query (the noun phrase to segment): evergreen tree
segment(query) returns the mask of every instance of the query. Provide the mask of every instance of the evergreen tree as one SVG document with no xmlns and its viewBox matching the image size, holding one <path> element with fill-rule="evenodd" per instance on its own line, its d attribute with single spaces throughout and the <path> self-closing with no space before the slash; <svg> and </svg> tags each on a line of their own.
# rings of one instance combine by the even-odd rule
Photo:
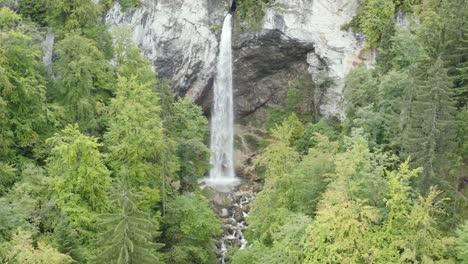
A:
<svg viewBox="0 0 468 264">
<path fill-rule="evenodd" d="M 177 168 L 177 160 L 174 156 L 174 143 L 164 135 L 164 131 L 160 117 L 159 96 L 145 84 L 140 84 L 135 77 L 128 79 L 123 77 L 119 77 L 117 86 L 116 97 L 112 99 L 109 111 L 109 119 L 110 125 L 109 130 L 105 135 L 105 144 L 109 151 L 108 159 L 110 165 L 115 171 L 119 171 L 125 166 L 129 176 L 129 183 L 132 188 L 136 188 L 141 191 L 143 187 L 150 187 L 144 191 L 154 190 L 159 191 L 166 192 L 166 182 L 174 176 Z"/>
<path fill-rule="evenodd" d="M 49 263 L 52 264 L 70 264 L 74 262 L 69 255 L 62 254 L 52 247 L 43 241 L 39 241 L 36 248 L 33 245 L 33 241 L 31 237 L 32 236 L 30 232 L 22 231 L 18 231 L 13 237 L 8 249 L 2 257 L 2 262 L 7 263 L 35 264 Z"/>
<path fill-rule="evenodd" d="M 40 135 L 46 132 L 51 120 L 46 103 L 46 98 L 45 81 L 41 74 L 42 68 L 41 53 L 38 47 L 34 42 L 32 38 L 20 32 L 10 28 L 11 29 L 0 32 L 0 114 L 2 116 L 0 138 L 2 145 L 0 153 L 0 158 L 4 160 L 12 160 L 14 152 L 30 155 L 30 149 L 41 141 Z M 10 10 L 4 7 L 0 10 L 1 14 L 7 12 L 11 15 L 7 16 L 0 15 L 3 21 L 0 21 L 0 29 L 3 23 L 8 28 L 14 26 L 20 17 Z"/>
<path fill-rule="evenodd" d="M 55 29 L 53 30 L 62 37 L 67 33 L 71 32 L 81 34 L 95 27 L 99 23 L 100 9 L 92 0 L 49 0 L 47 8 L 48 6 L 47 20 L 51 27 Z"/>
<path fill-rule="evenodd" d="M 345 112 L 347 119 L 352 120 L 356 113 L 359 108 L 364 107 L 376 102 L 377 100 L 378 88 L 377 90 L 378 84 L 377 79 L 372 76 L 373 72 L 363 67 L 361 67 L 351 72 L 346 78 L 345 87 Z"/>
<path fill-rule="evenodd" d="M 97 48 L 94 41 L 78 35 L 68 35 L 66 38 L 58 42 L 56 48 L 57 60 L 54 64 L 54 69 L 57 79 L 54 88 L 53 94 L 56 100 L 62 105 L 65 110 L 65 123 L 78 123 L 83 131 L 94 131 L 99 129 L 101 121 L 99 120 L 102 109 L 108 100 L 110 92 L 110 76 L 108 72 L 108 64 L 103 55 Z"/>
<path fill-rule="evenodd" d="M 360 170 L 362 165 L 369 159 L 369 151 L 363 138 L 355 138 L 352 144 L 346 152 L 339 155 L 335 158 L 336 172 L 330 175 L 333 181 L 328 186 L 318 206 L 316 216 L 314 221 L 309 227 L 307 231 L 306 256 L 304 263 L 353 263 L 368 262 L 372 259 L 369 250 L 369 242 L 364 239 L 372 229 L 373 224 L 377 223 L 380 217 L 377 208 L 370 206 L 366 200 L 356 197 L 356 195 L 361 196 L 360 192 L 352 192 L 356 189 L 352 179 L 355 174 L 364 174 Z M 370 186 L 371 191 L 374 187 Z"/>
<path fill-rule="evenodd" d="M 164 217 L 164 236 L 166 244 L 164 251 L 167 251 L 167 262 L 172 264 L 211 263 L 215 262 L 214 245 L 214 238 L 221 233 L 221 223 L 207 202 L 200 198 L 189 195 L 180 195 L 169 201 L 167 213 Z"/>
<path fill-rule="evenodd" d="M 181 190 L 192 190 L 196 189 L 198 179 L 204 176 L 210 167 L 209 161 L 210 155 L 210 151 L 205 143 L 208 135 L 208 121 L 203 115 L 202 109 L 198 106 L 189 98 L 179 98 L 173 105 L 173 113 L 168 118 L 166 123 L 168 127 L 168 134 L 177 141 L 177 156 L 179 157 L 180 165 L 178 173 L 182 186 Z"/>
<path fill-rule="evenodd" d="M 100 145 L 95 138 L 91 138 L 83 135 L 79 132 L 78 127 L 69 125 L 59 133 L 47 140 L 47 144 L 52 147 L 50 156 L 47 160 L 49 174 L 52 179 L 51 182 L 54 195 L 57 201 L 57 205 L 63 213 L 66 213 L 68 218 L 74 227 L 83 228 L 85 230 L 94 228 L 93 224 L 97 213 L 107 210 L 108 206 L 107 192 L 110 186 L 110 173 L 105 166 L 102 160 L 102 155 L 98 149 Z"/>
<path fill-rule="evenodd" d="M 99 236 L 97 246 L 100 252 L 93 262 L 98 263 L 137 264 L 151 263 L 152 264 L 163 263 L 156 251 L 159 246 L 152 242 L 155 232 L 159 228 L 148 214 L 138 209 L 137 203 L 141 198 L 142 193 L 133 193 L 128 185 L 122 179 L 111 192 L 111 201 L 115 208 L 115 212 L 108 214 L 104 214 L 100 216 L 99 226 L 105 229 Z M 126 172 L 123 168 L 121 177 L 127 178 Z"/>
<path fill-rule="evenodd" d="M 404 152 L 404 156 L 412 158 L 415 167 L 424 167 L 424 177 L 420 177 L 418 181 L 418 186 L 426 191 L 429 186 L 442 182 L 437 177 L 442 177 L 449 167 L 454 149 L 455 125 L 454 113 L 455 109 L 452 99 L 452 84 L 447 75 L 447 71 L 443 67 L 441 60 L 437 60 L 431 65 L 431 61 L 421 64 L 414 73 L 414 96 L 407 107 L 413 108 L 408 114 L 408 119 L 403 119 L 403 133 L 402 144 Z"/>
<path fill-rule="evenodd" d="M 372 48 L 377 47 L 383 35 L 388 33 L 391 28 L 393 17 L 394 17 L 395 9 L 394 3 L 392 1 L 380 0 L 368 0 L 364 2 L 363 13 L 359 18 L 359 25 L 362 30 L 366 35 L 367 41 L 367 45 Z"/>
<path fill-rule="evenodd" d="M 420 197 L 416 203 L 412 199 L 412 192 L 409 183 L 411 179 L 417 177 L 421 171 L 421 167 L 412 171 L 409 167 L 409 161 L 405 161 L 397 171 L 388 172 L 389 184 L 389 196 L 386 200 L 386 205 L 389 211 L 383 224 L 375 229 L 374 233 L 370 235 L 367 240 L 373 242 L 372 249 L 376 263 L 422 263 L 436 261 L 443 263 L 451 263 L 451 258 L 449 252 L 450 247 L 454 242 L 453 238 L 444 236 L 442 232 L 438 229 L 436 223 L 439 217 L 443 212 L 440 204 L 445 200 L 437 198 L 442 193 L 432 187 L 427 197 Z"/>
<path fill-rule="evenodd" d="M 459 263 L 464 263 L 468 261 L 468 221 L 467 221 L 459 227 L 457 231 L 457 241 L 456 245 L 457 259 L 461 262 Z"/>
<path fill-rule="evenodd" d="M 465 22 L 462 33 L 461 34 L 462 36 L 457 47 L 456 46 L 455 53 L 452 55 L 457 59 L 454 63 L 452 70 L 448 73 L 453 76 L 454 80 L 455 90 L 455 98 L 457 102 L 457 107 L 461 108 L 466 106 L 468 101 L 468 23 Z M 464 9 L 468 10 L 468 8 Z"/>
</svg>

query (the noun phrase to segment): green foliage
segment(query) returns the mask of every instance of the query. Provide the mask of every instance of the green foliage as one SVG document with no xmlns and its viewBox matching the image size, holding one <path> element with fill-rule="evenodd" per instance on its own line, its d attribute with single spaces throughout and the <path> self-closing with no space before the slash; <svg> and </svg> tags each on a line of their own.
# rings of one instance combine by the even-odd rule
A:
<svg viewBox="0 0 468 264">
<path fill-rule="evenodd" d="M 134 8 L 140 6 L 141 4 L 140 0 L 119 0 L 119 2 L 121 6 L 124 11 L 130 8 Z"/>
<path fill-rule="evenodd" d="M 46 23 L 46 19 L 48 8 L 48 1 L 44 0 L 21 0 L 19 3 L 19 11 L 22 15 L 24 17 L 29 18 L 33 21 L 41 25 L 45 25 Z"/>
<path fill-rule="evenodd" d="M 420 197 L 416 203 L 411 200 L 412 195 L 409 183 L 412 178 L 417 177 L 422 169 L 410 170 L 408 160 L 400 166 L 399 171 L 389 172 L 388 176 L 390 189 L 389 196 L 386 200 L 386 205 L 389 209 L 387 217 L 383 224 L 377 228 L 375 233 L 371 235 L 370 240 L 374 242 L 374 257 L 377 263 L 393 263 L 398 262 L 405 263 L 424 262 L 432 260 L 446 261 L 445 263 L 452 263 L 450 257 L 449 251 L 450 247 L 454 242 L 453 238 L 443 236 L 442 232 L 437 227 L 437 217 L 442 214 L 441 203 L 444 202 L 437 197 L 442 193 L 435 188 L 431 188 L 427 197 Z"/>
<path fill-rule="evenodd" d="M 366 262 L 370 260 L 368 248 L 370 243 L 365 238 L 370 231 L 372 225 L 378 221 L 380 217 L 377 208 L 370 205 L 368 201 L 372 201 L 382 197 L 382 193 L 375 192 L 385 190 L 383 181 L 379 166 L 373 162 L 365 141 L 362 137 L 356 136 L 350 140 L 351 143 L 347 151 L 337 156 L 335 160 L 336 171 L 330 175 L 332 181 L 323 195 L 318 207 L 315 219 L 308 229 L 306 248 L 306 259 L 304 263 L 355 263 Z M 377 200 L 372 204 L 378 204 Z"/>
<path fill-rule="evenodd" d="M 13 237 L 11 242 L 9 243 L 7 252 L 5 252 L 2 258 L 4 263 L 33 264 L 49 263 L 52 264 L 69 264 L 74 263 L 70 256 L 61 253 L 56 249 L 52 247 L 44 241 L 38 241 L 36 248 L 33 244 L 32 234 L 28 232 L 19 230 Z"/>
<path fill-rule="evenodd" d="M 447 170 L 450 166 L 451 162 L 451 156 L 454 150 L 455 124 L 454 113 L 455 109 L 453 101 L 451 88 L 452 84 L 447 76 L 447 72 L 442 65 L 442 61 L 438 60 L 434 62 L 432 61 L 420 65 L 413 74 L 414 78 L 414 89 L 409 96 L 412 96 L 411 102 L 406 105 L 407 118 L 403 132 L 402 143 L 404 150 L 404 154 L 413 158 L 415 166 L 424 168 L 424 173 L 425 177 L 420 178 L 419 186 L 425 189 L 431 185 L 440 182 L 437 178 L 440 173 Z"/>
<path fill-rule="evenodd" d="M 0 29 L 5 30 L 11 29 L 12 28 L 21 21 L 21 16 L 17 14 L 13 11 L 10 9 L 6 7 L 1 7 L 0 10 Z"/>
<path fill-rule="evenodd" d="M 296 149 L 301 155 L 305 155 L 308 153 L 309 149 L 315 147 L 319 143 L 316 139 L 316 135 L 317 133 L 325 136 L 332 141 L 337 141 L 340 136 L 340 132 L 339 121 L 332 119 L 327 119 L 323 118 L 316 123 L 309 123 L 305 126 L 303 136 L 296 141 Z"/>
<path fill-rule="evenodd" d="M 468 261 L 468 221 L 461 225 L 457 231 L 457 239 L 456 246 L 457 258 L 460 262 L 461 263 Z"/>
<path fill-rule="evenodd" d="M 140 84 L 134 77 L 128 80 L 123 77 L 119 77 L 117 86 L 116 97 L 112 99 L 109 111 L 109 119 L 110 125 L 109 130 L 104 136 L 106 145 L 109 152 L 108 158 L 110 166 L 114 171 L 118 172 L 125 168 L 129 176 L 129 182 L 130 186 L 144 192 L 149 193 L 159 190 L 165 192 L 164 188 L 165 181 L 173 176 L 177 168 L 177 162 L 174 157 L 173 147 L 174 143 L 164 135 L 161 119 L 159 117 L 160 111 L 158 95 L 143 84 Z"/>
<path fill-rule="evenodd" d="M 278 264 L 287 263 L 296 264 L 303 263 L 304 257 L 304 246 L 306 230 L 307 226 L 310 225 L 311 221 L 310 217 L 300 213 L 293 213 L 284 211 L 287 214 L 282 217 L 282 223 L 274 227 L 271 238 L 274 241 L 270 248 L 258 241 L 253 241 L 253 246 L 242 250 L 238 250 L 232 257 L 232 261 L 230 263 L 234 264 L 238 263 L 239 264 L 251 263 L 256 264 L 267 263 Z"/>
<path fill-rule="evenodd" d="M 66 38 L 58 42 L 56 48 L 57 60 L 54 64 L 54 69 L 57 79 L 54 85 L 53 96 L 64 107 L 66 119 L 62 121 L 69 123 L 78 123 L 83 131 L 94 131 L 99 129 L 101 121 L 99 115 L 108 99 L 110 91 L 110 76 L 108 72 L 108 64 L 103 55 L 98 49 L 94 41 L 78 35 L 68 35 Z"/>
<path fill-rule="evenodd" d="M 256 29 L 260 27 L 262 22 L 265 15 L 265 9 L 270 1 L 271 0 L 237 0 L 237 9 L 236 11 L 241 21 L 245 21 L 250 28 Z"/>
<path fill-rule="evenodd" d="M 16 169 L 10 165 L 2 162 L 0 162 L 0 196 L 5 194 L 9 188 L 15 181 L 17 177 L 16 173 Z"/>
<path fill-rule="evenodd" d="M 41 74 L 42 68 L 41 55 L 40 51 L 31 38 L 19 32 L 11 30 L 7 32 L 0 32 L 0 115 L 5 119 L 0 122 L 2 132 L 1 133 L 0 140 L 4 145 L 2 153 L 0 151 L 0 157 L 5 160 L 12 160 L 13 153 L 22 151 L 32 147 L 36 144 L 40 143 L 40 134 L 45 134 L 52 118 L 46 105 L 45 85 L 45 81 Z"/>
<path fill-rule="evenodd" d="M 97 5 L 91 0 L 50 0 L 48 3 L 48 9 L 47 20 L 50 25 L 58 35 L 63 36 L 67 33 L 72 32 L 79 34 L 96 26 L 98 23 L 100 11 Z"/>
<path fill-rule="evenodd" d="M 153 238 L 153 233 L 158 228 L 149 215 L 138 209 L 137 201 L 141 199 L 140 193 L 133 193 L 123 179 L 112 192 L 111 201 L 116 208 L 114 213 L 101 215 L 98 225 L 103 228 L 97 243 L 100 252 L 94 262 L 99 263 L 108 262 L 122 264 L 139 263 L 143 264 L 148 263 L 162 263 L 159 257 L 156 253 L 157 245 L 152 242 Z"/>
<path fill-rule="evenodd" d="M 373 72 L 363 67 L 360 67 L 353 71 L 346 77 L 345 90 L 345 95 L 346 101 L 345 112 L 348 119 L 352 119 L 356 113 L 359 108 L 367 106 L 371 103 L 376 101 L 378 90 L 378 85 L 377 81 L 373 76 Z"/>
<path fill-rule="evenodd" d="M 164 218 L 164 235 L 166 243 L 168 263 L 210 263 L 215 262 L 215 257 L 213 249 L 214 245 L 213 238 L 221 233 L 221 223 L 207 203 L 199 198 L 188 195 L 180 195 L 169 201 L 167 213 Z"/>
<path fill-rule="evenodd" d="M 372 48 L 377 47 L 382 37 L 382 35 L 387 34 L 392 25 L 393 19 L 395 12 L 395 7 L 392 1 L 382 0 L 367 0 L 364 2 L 363 13 L 359 18 L 359 25 L 362 30 L 366 35 L 367 41 L 367 45 Z"/>
<path fill-rule="evenodd" d="M 86 229 L 92 229 L 97 212 L 102 212 L 108 209 L 108 204 L 107 193 L 110 187 L 110 173 L 102 161 L 102 155 L 98 149 L 100 145 L 95 138 L 91 138 L 81 134 L 76 126 L 68 125 L 64 130 L 47 140 L 47 144 L 52 147 L 50 155 L 47 161 L 48 165 L 48 171 L 51 178 L 51 183 L 53 191 L 57 204 L 61 211 L 67 214 L 68 218 L 75 226 Z"/>
<path fill-rule="evenodd" d="M 208 135 L 208 121 L 203 115 L 202 109 L 198 106 L 189 98 L 179 98 L 173 105 L 173 113 L 168 117 L 167 124 L 170 135 L 177 141 L 177 155 L 180 161 L 180 167 L 178 173 L 180 179 L 183 185 L 182 190 L 195 190 L 197 183 L 197 179 L 203 177 L 210 167 L 209 163 L 210 151 L 204 143 Z"/>
</svg>

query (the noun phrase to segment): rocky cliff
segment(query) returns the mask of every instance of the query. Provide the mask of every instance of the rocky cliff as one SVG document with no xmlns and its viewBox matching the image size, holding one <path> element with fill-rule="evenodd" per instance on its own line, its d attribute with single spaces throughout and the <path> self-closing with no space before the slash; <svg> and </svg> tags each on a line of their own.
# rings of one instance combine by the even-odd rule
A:
<svg viewBox="0 0 468 264">
<path fill-rule="evenodd" d="M 276 0 L 274 6 L 267 9 L 263 22 L 257 30 L 242 30 L 237 25 L 233 39 L 234 69 L 234 100 L 237 119 L 236 146 L 238 150 L 238 160 L 245 164 L 255 151 L 256 142 L 262 136 L 261 125 L 268 113 L 268 107 L 284 103 L 290 82 L 299 76 L 307 76 L 312 82 L 324 77 L 331 79 L 332 83 L 319 93 L 314 93 L 315 115 L 344 118 L 342 106 L 343 82 L 345 76 L 359 61 L 359 54 L 362 48 L 362 39 L 350 32 L 342 31 L 341 27 L 352 19 L 358 6 L 358 0 Z M 160 76 L 170 79 L 173 90 L 179 95 L 192 97 L 203 107 L 208 116 L 212 102 L 212 89 L 218 50 L 218 42 L 221 24 L 231 5 L 231 0 L 142 0 L 142 7 L 124 12 L 117 2 L 108 12 L 105 17 L 107 23 L 114 26 L 130 26 L 133 31 L 133 39 L 141 49 L 144 55 L 152 61 L 154 68 Z"/>
<path fill-rule="evenodd" d="M 268 9 L 262 26 L 256 32 L 238 32 L 234 39 L 236 112 L 240 118 L 250 114 L 263 106 L 281 103 L 285 97 L 289 80 L 298 74 L 307 73 L 313 78 L 326 74 L 334 80 L 334 84 L 325 93 L 320 102 L 320 115 L 343 117 L 341 105 L 343 78 L 355 64 L 362 45 L 356 36 L 349 32 L 342 31 L 341 26 L 348 22 L 354 15 L 358 4 L 358 0 L 277 0 L 275 6 Z M 174 90 L 178 94 L 192 97 L 208 111 L 211 104 L 211 93 L 218 46 L 219 29 L 225 14 L 230 6 L 230 1 L 212 0 L 142 0 L 142 7 L 124 12 L 117 2 L 106 15 L 106 20 L 109 24 L 117 26 L 130 26 L 134 31 L 133 39 L 152 62 L 156 71 L 162 76 L 170 79 Z"/>
</svg>

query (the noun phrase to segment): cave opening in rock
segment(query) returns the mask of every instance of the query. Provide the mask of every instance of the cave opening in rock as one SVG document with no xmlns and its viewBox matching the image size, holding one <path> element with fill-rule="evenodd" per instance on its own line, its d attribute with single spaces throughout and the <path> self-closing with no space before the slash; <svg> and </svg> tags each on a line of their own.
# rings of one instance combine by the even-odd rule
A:
<svg viewBox="0 0 468 264">
<path fill-rule="evenodd" d="M 234 13 L 236 11 L 237 7 L 237 5 L 236 0 L 233 0 L 231 5 L 230 12 L 230 13 Z"/>
</svg>

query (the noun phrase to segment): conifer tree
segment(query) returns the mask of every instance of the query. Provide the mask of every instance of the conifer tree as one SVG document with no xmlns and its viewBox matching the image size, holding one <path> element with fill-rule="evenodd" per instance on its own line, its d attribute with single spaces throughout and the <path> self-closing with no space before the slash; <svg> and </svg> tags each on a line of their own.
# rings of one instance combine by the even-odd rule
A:
<svg viewBox="0 0 468 264">
<path fill-rule="evenodd" d="M 110 125 L 109 130 L 105 135 L 105 144 L 109 151 L 108 157 L 110 165 L 115 171 L 120 171 L 124 166 L 128 173 L 130 186 L 141 190 L 144 186 L 164 192 L 163 187 L 166 181 L 173 177 L 177 168 L 177 160 L 173 155 L 174 142 L 165 136 L 160 115 L 159 99 L 158 94 L 154 92 L 145 84 L 139 83 L 135 76 L 128 80 L 124 77 L 119 77 L 117 86 L 116 97 L 112 99 L 109 111 L 109 119 Z"/>
<path fill-rule="evenodd" d="M 47 144 L 53 148 L 47 161 L 49 174 L 52 178 L 51 182 L 54 195 L 56 198 L 58 207 L 66 214 L 75 227 L 87 229 L 91 229 L 97 213 L 105 211 L 108 207 L 107 193 L 110 186 L 110 173 L 105 166 L 102 160 L 102 155 L 97 148 L 101 146 L 95 138 L 88 137 L 80 133 L 77 126 L 68 125 L 64 130 L 47 140 Z"/>
<path fill-rule="evenodd" d="M 460 262 L 461 263 L 467 262 L 468 260 L 468 221 L 467 221 L 459 227 L 457 231 L 457 240 L 455 249 L 456 249 L 457 254 L 457 258 Z"/>
<path fill-rule="evenodd" d="M 101 215 L 98 225 L 106 231 L 101 232 L 97 244 L 100 252 L 93 262 L 98 263 L 133 264 L 154 264 L 163 263 L 156 251 L 160 246 L 152 242 L 154 236 L 158 227 L 149 214 L 145 213 L 138 208 L 137 203 L 141 198 L 141 193 L 133 193 L 124 179 L 128 177 L 123 167 L 120 176 L 121 178 L 111 193 L 111 201 L 115 208 L 113 213 L 105 214 Z"/>
<path fill-rule="evenodd" d="M 411 179 L 417 177 L 422 170 L 420 168 L 412 170 L 409 166 L 409 160 L 400 165 L 397 171 L 388 172 L 389 186 L 388 198 L 386 200 L 386 205 L 389 210 L 385 220 L 382 225 L 374 229 L 374 233 L 368 236 L 367 240 L 372 242 L 372 252 L 376 263 L 409 263 L 433 261 L 438 261 L 450 263 L 451 259 L 449 252 L 450 247 L 454 242 L 453 238 L 444 236 L 437 226 L 438 217 L 444 213 L 441 206 L 444 199 L 439 198 L 441 192 L 434 188 L 431 188 L 429 194 L 425 197 L 420 196 L 418 201 L 414 202 L 412 199 L 413 194 L 409 183 Z"/>
<path fill-rule="evenodd" d="M 411 157 L 415 167 L 423 167 L 423 177 L 418 178 L 418 186 L 423 190 L 427 190 L 429 186 L 440 183 L 440 177 L 446 172 L 449 167 L 454 149 L 455 125 L 454 113 L 455 109 L 451 91 L 452 84 L 447 75 L 447 71 L 443 67 L 443 62 L 439 59 L 432 64 L 432 61 L 428 61 L 419 65 L 414 72 L 413 82 L 414 88 L 407 92 L 414 91 L 412 99 L 407 106 L 412 111 L 407 111 L 407 119 L 402 119 L 403 134 L 402 143 L 405 157 Z"/>
<path fill-rule="evenodd" d="M 2 18 L 0 22 L 0 28 L 5 29 L 5 31 L 0 32 L 0 116 L 2 119 L 0 122 L 1 129 L 0 136 L 0 158 L 6 160 L 11 160 L 14 152 L 23 154 L 41 141 L 40 135 L 45 133 L 49 124 L 50 116 L 46 103 L 46 96 L 45 81 L 41 74 L 42 66 L 41 57 L 41 53 L 38 47 L 34 42 L 32 38 L 16 30 L 15 26 L 21 17 L 9 9 L 4 7 L 0 10 Z M 6 11 L 10 15 L 5 14 Z"/>
<path fill-rule="evenodd" d="M 167 263 L 179 264 L 213 263 L 216 261 L 214 251 L 214 238 L 221 233 L 221 223 L 207 202 L 196 196 L 185 194 L 187 195 L 179 195 L 175 197 L 168 202 L 168 209 L 167 213 L 164 217 L 164 236 L 166 244 L 164 251 L 167 251 Z"/>
<path fill-rule="evenodd" d="M 73 32 L 80 34 L 94 27 L 98 24 L 100 12 L 99 7 L 91 0 L 49 0 L 48 5 L 47 20 L 57 34 L 63 37 L 66 33 Z"/>
<path fill-rule="evenodd" d="M 42 263 L 57 264 L 70 264 L 74 262 L 71 257 L 67 255 L 63 254 L 59 252 L 54 248 L 49 245 L 44 241 L 38 241 L 36 248 L 33 244 L 32 235 L 30 232 L 24 231 L 19 230 L 13 237 L 11 242 L 4 256 L 0 256 L 0 260 L 4 263 L 38 264 Z"/>
<path fill-rule="evenodd" d="M 93 40 L 77 35 L 68 35 L 66 38 L 58 42 L 56 50 L 57 56 L 57 60 L 54 64 L 54 70 L 57 80 L 54 86 L 53 94 L 55 98 L 65 109 L 66 123 L 78 123 L 81 129 L 85 131 L 96 131 L 100 126 L 99 116 L 110 95 L 110 77 L 107 69 L 108 65 L 102 53 L 97 49 L 96 44 Z"/>
<path fill-rule="evenodd" d="M 335 161 L 336 171 L 331 176 L 333 180 L 329 185 L 322 197 L 322 199 L 318 206 L 317 214 L 314 221 L 307 230 L 306 255 L 305 263 L 365 263 L 370 261 L 372 257 L 369 248 L 369 242 L 365 238 L 371 231 L 372 225 L 378 222 L 380 216 L 376 207 L 370 206 L 366 199 L 361 199 L 357 197 L 362 195 L 355 189 L 356 187 L 363 191 L 367 186 L 361 186 L 356 180 L 355 174 L 363 174 L 360 169 L 367 166 L 365 164 L 370 162 L 369 150 L 363 138 L 357 137 L 352 140 L 352 144 L 346 152 L 338 155 Z"/>
</svg>

